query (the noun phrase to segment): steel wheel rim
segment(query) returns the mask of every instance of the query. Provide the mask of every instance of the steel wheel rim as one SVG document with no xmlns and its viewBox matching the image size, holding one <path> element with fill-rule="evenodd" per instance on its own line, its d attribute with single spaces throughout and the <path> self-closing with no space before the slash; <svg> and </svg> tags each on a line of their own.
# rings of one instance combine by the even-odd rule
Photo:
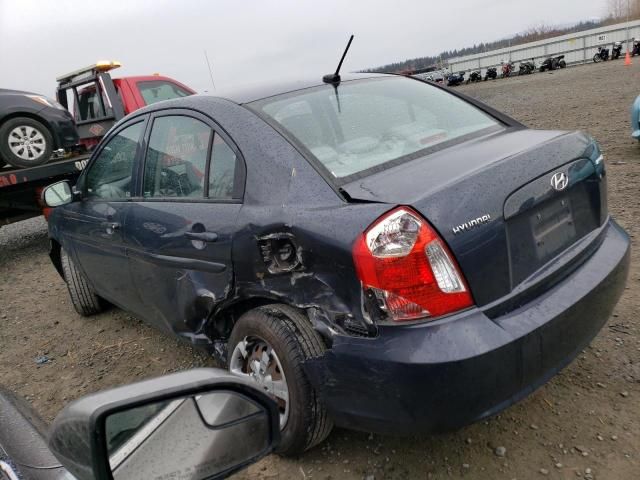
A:
<svg viewBox="0 0 640 480">
<path fill-rule="evenodd" d="M 231 374 L 248 380 L 256 384 L 276 401 L 280 414 L 280 430 L 284 428 L 288 420 L 290 407 L 288 386 L 282 365 L 274 349 L 262 338 L 255 336 L 247 336 L 236 345 L 232 353 L 229 364 L 229 370 Z"/>
<path fill-rule="evenodd" d="M 45 137 L 41 131 L 29 125 L 21 125 L 10 131 L 8 138 L 8 145 L 10 150 L 14 155 L 23 160 L 32 161 L 38 160 L 44 153 L 47 146 Z"/>
</svg>

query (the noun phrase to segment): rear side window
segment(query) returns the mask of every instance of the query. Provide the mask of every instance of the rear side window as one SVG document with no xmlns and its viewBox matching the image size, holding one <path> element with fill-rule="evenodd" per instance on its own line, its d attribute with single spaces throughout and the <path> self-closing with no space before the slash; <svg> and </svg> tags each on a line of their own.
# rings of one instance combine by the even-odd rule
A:
<svg viewBox="0 0 640 480">
<path fill-rule="evenodd" d="M 109 140 L 92 163 L 86 175 L 85 183 L 87 196 L 91 198 L 112 199 L 125 199 L 131 197 L 133 168 L 140 137 L 142 133 L 144 122 L 139 122 L 124 129 Z"/>
<path fill-rule="evenodd" d="M 170 197 L 185 198 L 204 198 L 204 182 L 210 141 L 213 131 L 208 125 L 201 121 L 192 117 L 175 115 L 156 118 L 153 123 L 144 170 L 143 196 L 150 198 L 165 198 Z"/>
<path fill-rule="evenodd" d="M 138 88 L 144 100 L 146 105 L 150 105 L 160 101 L 168 100 L 192 95 L 192 93 L 174 83 L 166 81 L 159 80 L 157 81 L 151 81 L 137 82 Z"/>
<path fill-rule="evenodd" d="M 237 166 L 238 160 L 236 154 L 226 142 L 220 136 L 216 134 L 213 141 L 210 170 L 209 175 L 209 198 L 223 200 L 231 200 L 234 195 L 234 186 L 237 173 Z"/>
<path fill-rule="evenodd" d="M 441 143 L 500 127 L 497 121 L 469 103 L 436 87 L 412 79 L 393 77 L 342 82 L 337 88 L 327 85 L 253 102 L 250 106 L 282 128 L 287 136 L 304 147 L 337 179 L 342 179 L 374 169 L 403 158 L 410 158 Z"/>
</svg>

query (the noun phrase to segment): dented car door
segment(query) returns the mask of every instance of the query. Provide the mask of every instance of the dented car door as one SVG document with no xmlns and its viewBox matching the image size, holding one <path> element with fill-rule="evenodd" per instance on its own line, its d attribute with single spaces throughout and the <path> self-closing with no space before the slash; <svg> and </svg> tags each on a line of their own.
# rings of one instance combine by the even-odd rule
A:
<svg viewBox="0 0 640 480">
<path fill-rule="evenodd" d="M 182 336 L 194 343 L 209 343 L 204 328 L 217 304 L 228 296 L 233 286 L 232 244 L 238 215 L 242 204 L 242 188 L 244 184 L 244 165 L 237 150 L 227 137 L 221 136 L 214 128 L 215 124 L 206 117 L 192 112 L 170 110 L 158 113 L 152 119 L 151 129 L 146 133 L 147 149 L 142 175 L 142 196 L 132 203 L 125 227 L 132 275 L 146 310 L 143 314 L 147 320 L 161 328 Z"/>
</svg>

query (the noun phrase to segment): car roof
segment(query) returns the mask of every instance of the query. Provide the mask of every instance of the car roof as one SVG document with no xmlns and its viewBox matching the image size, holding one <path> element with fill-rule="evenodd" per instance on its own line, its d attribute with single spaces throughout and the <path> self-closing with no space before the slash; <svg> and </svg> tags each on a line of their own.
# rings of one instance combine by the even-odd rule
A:
<svg viewBox="0 0 640 480">
<path fill-rule="evenodd" d="M 238 104 L 244 104 L 274 96 L 280 95 L 300 90 L 326 85 L 322 80 L 322 75 L 310 78 L 283 80 L 249 85 L 217 91 L 209 95 L 226 99 Z M 346 82 L 356 80 L 379 77 L 392 77 L 393 75 L 374 73 L 350 73 L 341 75 L 341 82 Z"/>
</svg>

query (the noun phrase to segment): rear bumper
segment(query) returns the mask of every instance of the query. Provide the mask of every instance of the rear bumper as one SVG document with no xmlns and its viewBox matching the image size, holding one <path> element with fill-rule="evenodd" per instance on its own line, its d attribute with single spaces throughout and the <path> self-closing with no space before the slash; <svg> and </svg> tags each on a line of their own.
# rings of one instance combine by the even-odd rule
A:
<svg viewBox="0 0 640 480">
<path fill-rule="evenodd" d="M 339 336 L 323 357 L 309 361 L 306 365 L 309 377 L 337 424 L 343 427 L 389 434 L 406 434 L 453 429 L 494 414 L 523 398 L 547 381 L 574 358 L 595 336 L 606 322 L 623 291 L 629 266 L 629 240 L 624 230 L 611 220 L 605 228 L 603 243 L 591 257 L 563 282 L 516 310 L 491 321 L 479 308 L 429 324 L 380 328 L 379 337 L 372 339 Z"/>
</svg>

